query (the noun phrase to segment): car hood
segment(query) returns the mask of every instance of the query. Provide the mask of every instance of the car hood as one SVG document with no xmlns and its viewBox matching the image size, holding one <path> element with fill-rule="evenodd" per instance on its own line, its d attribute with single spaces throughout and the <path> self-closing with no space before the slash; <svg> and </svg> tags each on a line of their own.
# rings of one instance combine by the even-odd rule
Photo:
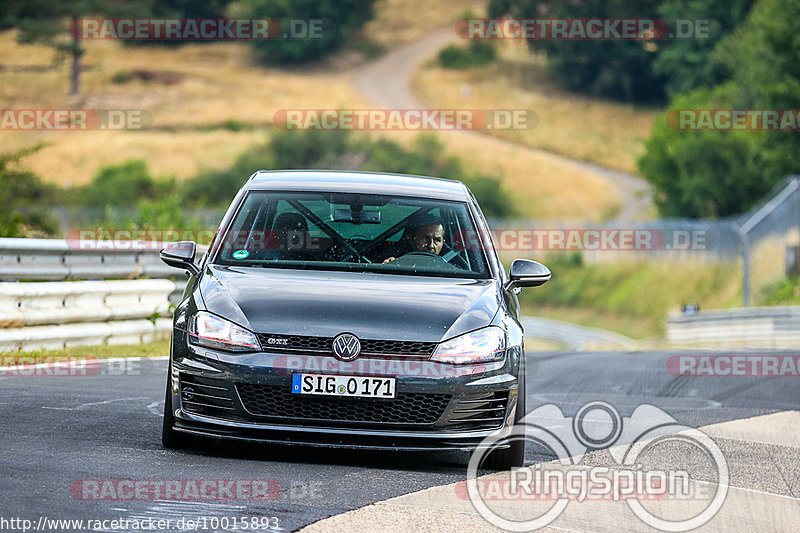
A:
<svg viewBox="0 0 800 533">
<path fill-rule="evenodd" d="M 501 299 L 500 288 L 496 280 L 469 280 L 362 273 L 216 266 L 207 266 L 200 282 L 200 293 L 207 309 L 259 333 L 332 337 L 342 332 L 349 332 L 365 339 L 407 340 L 438 342 L 490 324 L 500 306 Z"/>
</svg>

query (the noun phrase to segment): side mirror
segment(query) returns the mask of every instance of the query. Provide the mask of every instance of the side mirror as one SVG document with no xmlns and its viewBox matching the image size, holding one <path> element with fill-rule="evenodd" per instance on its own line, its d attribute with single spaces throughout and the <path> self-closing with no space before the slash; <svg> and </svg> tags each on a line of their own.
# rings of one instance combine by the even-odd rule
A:
<svg viewBox="0 0 800 533">
<path fill-rule="evenodd" d="M 548 267 L 536 261 L 525 259 L 517 259 L 512 262 L 510 269 L 510 281 L 506 284 L 506 289 L 520 288 L 525 287 L 534 287 L 542 285 L 551 279 L 551 272 Z"/>
<path fill-rule="evenodd" d="M 168 265 L 174 267 L 187 270 L 193 275 L 199 274 L 200 268 L 195 262 L 196 250 L 196 243 L 192 241 L 177 241 L 179 242 L 168 243 L 159 253 L 161 260 Z"/>
</svg>

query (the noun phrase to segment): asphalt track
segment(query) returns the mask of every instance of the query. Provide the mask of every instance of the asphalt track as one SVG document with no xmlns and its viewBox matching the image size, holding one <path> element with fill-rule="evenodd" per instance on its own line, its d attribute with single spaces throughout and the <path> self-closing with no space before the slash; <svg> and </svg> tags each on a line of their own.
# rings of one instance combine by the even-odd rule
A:
<svg viewBox="0 0 800 533">
<path fill-rule="evenodd" d="M 467 454 L 366 453 L 290 447 L 259 447 L 213 443 L 182 452 L 162 449 L 159 439 L 167 361 L 163 358 L 101 363 L 92 375 L 54 376 L 46 369 L 24 376 L 8 370 L 0 371 L 0 419 L 4 423 L 0 443 L 0 531 L 21 531 L 21 522 L 2 522 L 24 519 L 46 531 L 79 531 L 74 527 L 44 528 L 51 519 L 113 520 L 170 519 L 171 531 L 232 531 L 242 518 L 280 526 L 273 530 L 294 531 L 314 523 L 310 530 L 443 530 L 447 506 L 438 504 L 444 486 L 465 480 Z M 748 531 L 785 531 L 785 519 L 798 516 L 800 508 L 800 425 L 796 416 L 800 403 L 798 377 L 677 377 L 667 371 L 668 352 L 552 352 L 528 354 L 527 399 L 529 411 L 552 403 L 570 418 L 587 402 L 607 401 L 625 418 L 643 403 L 657 407 L 685 426 L 719 428 L 709 432 L 727 459 L 731 486 L 766 499 L 768 504 L 748 502 L 756 507 L 728 502 L 708 526 L 729 524 L 726 512 L 750 517 L 750 523 L 741 526 Z M 232 499 L 197 502 L 186 494 L 176 497 L 134 497 L 120 489 L 114 494 L 86 493 L 87 481 L 128 480 L 149 484 L 179 480 L 269 480 L 269 498 L 255 501 L 245 492 Z M 571 516 L 576 518 L 561 531 L 611 531 L 596 515 L 578 516 L 594 507 L 575 505 Z M 456 517 L 466 520 L 460 531 L 493 529 L 461 499 L 464 509 L 454 511 Z M 617 507 L 604 507 L 618 530 L 650 530 L 629 513 L 614 519 Z M 554 458 L 529 446 L 527 464 L 550 462 Z M 370 505 L 397 497 L 411 498 L 400 507 Z M 603 464 L 602 451 L 585 459 L 584 464 Z M 115 531 L 109 522 L 93 530 Z M 413 523 L 391 518 L 401 510 L 403 516 Z"/>
</svg>

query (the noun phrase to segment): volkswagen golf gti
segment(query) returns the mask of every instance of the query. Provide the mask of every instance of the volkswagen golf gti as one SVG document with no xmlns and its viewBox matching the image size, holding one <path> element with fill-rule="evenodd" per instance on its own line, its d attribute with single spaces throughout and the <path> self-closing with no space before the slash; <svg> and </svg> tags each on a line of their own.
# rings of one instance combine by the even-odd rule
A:
<svg viewBox="0 0 800 533">
<path fill-rule="evenodd" d="M 235 197 L 205 255 L 198 260 L 194 241 L 171 242 L 160 253 L 164 263 L 187 271 L 190 277 L 183 297 L 175 312 L 161 442 L 171 448 L 186 446 L 199 436 L 278 444 L 396 450 L 474 450 L 487 435 L 505 436 L 525 412 L 524 350 L 517 295 L 521 287 L 542 285 L 552 276 L 545 266 L 529 259 L 516 259 L 507 273 L 495 250 L 487 224 L 472 193 L 459 181 L 394 174 L 312 170 L 255 172 Z M 522 464 L 525 441 L 509 439 L 489 456 L 485 465 L 502 468 Z"/>
</svg>

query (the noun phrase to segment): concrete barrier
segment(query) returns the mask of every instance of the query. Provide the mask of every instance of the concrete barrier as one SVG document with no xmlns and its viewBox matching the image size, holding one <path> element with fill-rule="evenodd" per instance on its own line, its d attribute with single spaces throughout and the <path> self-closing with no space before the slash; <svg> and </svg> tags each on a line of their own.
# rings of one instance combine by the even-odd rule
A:
<svg viewBox="0 0 800 533">
<path fill-rule="evenodd" d="M 171 329 L 172 320 L 168 317 L 152 320 L 145 319 L 98 322 L 84 322 L 72 324 L 53 325 L 0 329 L 0 352 L 68 349 L 81 346 L 103 344 L 139 344 L 167 337 Z"/>
<path fill-rule="evenodd" d="M 27 326 L 146 318 L 171 315 L 169 297 L 178 288 L 173 280 L 149 280 L 89 281 L 28 283 L 0 283 L 0 328 L 23 327 Z"/>
<path fill-rule="evenodd" d="M 147 342 L 170 335 L 172 308 L 180 302 L 186 283 L 186 275 L 162 263 L 158 256 L 159 243 L 135 244 L 95 242 L 95 249 L 79 249 L 66 240 L 0 238 L 0 351 L 26 351 L 46 349 L 66 349 L 81 345 Z"/>
<path fill-rule="evenodd" d="M 673 347 L 698 348 L 710 347 L 751 348 L 800 348 L 800 306 L 777 306 L 773 307 L 753 307 L 699 312 L 694 314 L 674 314 L 669 317 L 667 327 L 667 340 Z"/>
</svg>

